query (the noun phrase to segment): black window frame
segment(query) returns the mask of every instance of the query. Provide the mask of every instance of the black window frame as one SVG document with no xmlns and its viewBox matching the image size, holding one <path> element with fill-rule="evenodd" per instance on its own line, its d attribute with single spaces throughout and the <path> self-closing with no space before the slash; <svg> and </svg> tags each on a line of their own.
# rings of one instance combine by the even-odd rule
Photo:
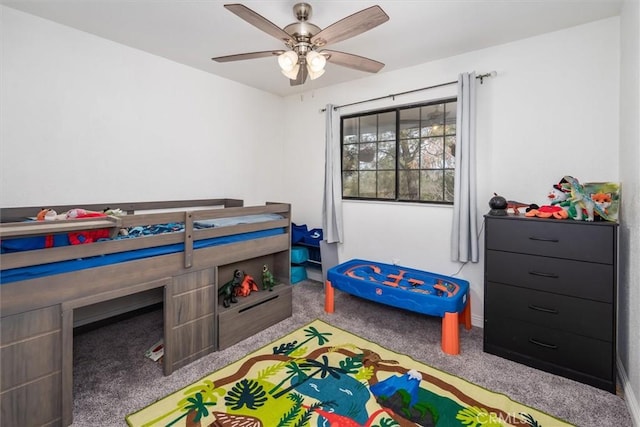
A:
<svg viewBox="0 0 640 427">
<path fill-rule="evenodd" d="M 340 117 L 341 178 L 341 195 L 343 200 L 368 201 L 395 203 L 412 203 L 432 205 L 453 205 L 453 198 L 451 201 L 445 200 L 446 188 L 446 179 L 443 174 L 442 183 L 442 194 L 443 196 L 441 200 L 425 200 L 402 198 L 400 194 L 400 171 L 407 170 L 399 167 L 400 158 L 399 154 L 401 137 L 400 134 L 401 123 L 400 118 L 401 111 L 438 105 L 453 104 L 455 105 L 458 101 L 456 96 L 446 98 L 424 102 L 381 109 L 373 110 L 345 115 Z M 389 113 L 390 112 L 395 112 L 395 183 L 394 198 L 369 197 L 357 196 L 345 196 L 344 177 L 345 173 L 350 171 L 360 173 L 361 169 L 351 169 L 345 170 L 344 160 L 345 158 L 345 145 L 344 124 L 345 120 Z M 435 169 L 421 168 L 417 168 L 418 172 L 426 170 L 434 170 L 449 171 L 453 171 L 453 181 L 452 185 L 455 185 L 455 168 L 459 165 L 455 164 L 453 168 L 447 167 L 443 162 L 443 167 Z M 444 131 L 442 137 L 444 142 L 448 136 L 457 138 L 457 127 L 454 134 L 449 134 Z M 381 170 L 376 165 L 376 174 Z M 378 177 L 376 177 L 376 188 L 378 185 Z M 424 138 L 421 134 L 418 139 L 422 140 Z M 358 144 L 363 144 L 363 141 L 359 141 Z M 377 138 L 376 143 L 380 142 Z"/>
</svg>

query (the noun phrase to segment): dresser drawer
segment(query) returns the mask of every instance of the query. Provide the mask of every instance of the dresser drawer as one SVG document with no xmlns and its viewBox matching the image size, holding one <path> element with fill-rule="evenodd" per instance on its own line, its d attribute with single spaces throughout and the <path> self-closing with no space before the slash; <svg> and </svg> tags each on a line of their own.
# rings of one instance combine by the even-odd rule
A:
<svg viewBox="0 0 640 427">
<path fill-rule="evenodd" d="M 505 317 L 539 325 L 606 341 L 613 341 L 613 308 L 611 304 L 537 291 L 489 282 L 486 289 L 485 306 L 487 313 L 494 313 L 487 316 L 490 321 L 493 316 Z"/>
<path fill-rule="evenodd" d="M 521 219 L 503 218 L 505 219 L 488 219 L 486 225 L 486 248 L 489 249 L 585 261 L 607 264 L 613 264 L 615 251 L 614 226 L 606 224 L 599 224 L 553 220 Z"/>
<path fill-rule="evenodd" d="M 493 348 L 498 347 L 509 353 L 520 354 L 533 361 L 542 361 L 553 365 L 611 381 L 613 373 L 613 343 L 586 337 L 517 320 L 500 317 L 485 320 L 485 345 L 489 345 Z"/>
<path fill-rule="evenodd" d="M 491 282 L 495 282 L 571 296 L 576 296 L 612 304 L 614 296 L 614 270 L 612 265 L 592 263 L 498 251 L 486 250 L 486 279 Z"/>
</svg>

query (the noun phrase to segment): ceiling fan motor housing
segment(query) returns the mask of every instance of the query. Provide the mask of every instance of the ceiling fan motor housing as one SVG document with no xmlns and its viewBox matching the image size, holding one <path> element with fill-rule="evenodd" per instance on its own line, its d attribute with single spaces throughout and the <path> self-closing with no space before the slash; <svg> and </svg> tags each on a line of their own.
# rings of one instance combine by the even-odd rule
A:
<svg viewBox="0 0 640 427">
<path fill-rule="evenodd" d="M 298 21 L 304 22 L 309 20 L 311 16 L 312 8 L 310 4 L 306 3 L 298 3 L 293 6 L 294 15 Z"/>
</svg>

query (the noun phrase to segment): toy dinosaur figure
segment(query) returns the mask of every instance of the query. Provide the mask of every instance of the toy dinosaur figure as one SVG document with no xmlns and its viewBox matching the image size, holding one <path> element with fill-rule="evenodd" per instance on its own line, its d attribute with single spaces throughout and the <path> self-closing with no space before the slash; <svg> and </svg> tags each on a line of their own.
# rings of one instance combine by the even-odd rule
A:
<svg viewBox="0 0 640 427">
<path fill-rule="evenodd" d="M 241 285 L 245 275 L 243 271 L 236 269 L 233 276 L 232 280 L 224 284 L 218 291 L 219 298 L 222 298 L 223 306 L 227 309 L 231 303 L 237 303 L 236 294 L 236 289 Z"/>
<path fill-rule="evenodd" d="M 579 220 L 583 220 L 583 208 L 586 213 L 585 221 L 594 221 L 594 214 L 596 213 L 604 219 L 609 221 L 609 216 L 601 206 L 599 205 L 585 192 L 583 187 L 578 180 L 570 176 L 565 176 L 564 178 L 570 191 L 570 196 L 568 200 L 570 201 L 571 205 L 575 207 L 575 215 L 572 219 Z"/>
<path fill-rule="evenodd" d="M 272 291 L 276 283 L 276 281 L 273 275 L 269 270 L 267 264 L 263 265 L 262 274 L 262 286 L 263 290 L 267 290 Z"/>
<path fill-rule="evenodd" d="M 249 275 L 244 275 L 243 279 L 240 285 L 235 288 L 235 296 L 241 296 L 245 297 L 249 295 L 253 291 L 259 291 L 258 286 L 253 277 Z"/>
</svg>

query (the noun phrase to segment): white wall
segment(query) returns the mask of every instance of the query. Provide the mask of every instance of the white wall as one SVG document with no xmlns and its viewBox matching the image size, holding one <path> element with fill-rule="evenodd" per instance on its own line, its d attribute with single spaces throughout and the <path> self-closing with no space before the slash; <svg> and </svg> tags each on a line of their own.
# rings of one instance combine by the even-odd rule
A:
<svg viewBox="0 0 640 427">
<path fill-rule="evenodd" d="M 628 1 L 624 2 L 621 14 L 621 68 L 620 133 L 620 180 L 622 184 L 622 197 L 620 229 L 620 243 L 618 313 L 619 322 L 618 341 L 619 374 L 629 382 L 624 391 L 625 397 L 632 412 L 636 426 L 640 426 L 640 289 L 640 265 L 639 261 L 640 247 L 640 173 L 640 107 L 639 103 L 640 97 L 640 7 L 638 1 Z"/>
<path fill-rule="evenodd" d="M 403 70 L 376 75 L 339 86 L 303 93 L 284 100 L 227 80 L 2 6 L 0 10 L 1 37 L 0 102 L 0 207 L 13 206 L 216 197 L 243 197 L 248 205 L 274 199 L 293 203 L 294 221 L 316 227 L 321 225 L 324 153 L 324 115 L 318 112 L 328 103 L 343 104 L 455 80 L 459 71 L 498 71 L 498 76 L 478 87 L 478 204 L 481 215 L 488 210 L 487 202 L 493 192 L 524 202 L 545 203 L 547 190 L 564 174 L 571 174 L 583 181 L 621 181 L 623 185 L 620 242 L 620 357 L 637 421 L 639 417 L 640 376 L 639 265 L 640 154 L 638 120 L 638 2 L 626 0 L 621 19 L 613 18 Z M 451 207 L 404 204 L 344 202 L 345 242 L 340 249 L 341 260 L 359 257 L 389 262 L 394 258 L 406 265 L 451 275 L 461 266 L 448 260 Z M 342 109 L 343 114 L 439 98 L 455 93 L 455 86 Z M 465 266 L 459 275 L 472 283 L 474 325 L 482 325 L 483 267 L 482 262 Z M 328 72 L 339 72 L 339 67 L 330 64 Z"/>
<path fill-rule="evenodd" d="M 478 86 L 478 194 L 479 224 L 488 209 L 487 201 L 496 192 L 510 199 L 544 204 L 550 187 L 567 173 L 583 181 L 618 181 L 619 53 L 619 18 L 612 18 L 581 26 L 397 71 L 379 74 L 351 83 L 306 93 L 304 97 L 294 96 L 286 100 L 287 133 L 285 140 L 290 165 L 285 180 L 294 208 L 294 221 L 316 227 L 321 224 L 324 153 L 324 115 L 318 111 L 328 103 L 344 104 L 455 80 L 460 72 L 474 70 L 479 73 L 496 70 L 498 75 Z M 461 265 L 449 261 L 451 207 L 383 203 L 343 202 L 345 240 L 339 251 L 341 261 L 356 257 L 387 262 L 397 259 L 404 265 L 445 274 L 455 273 Z M 480 326 L 483 312 L 483 258 L 480 263 L 466 265 L 458 276 L 471 281 L 473 323 Z M 341 109 L 344 114 L 387 106 L 440 98 L 456 92 L 454 86 Z"/>
<path fill-rule="evenodd" d="M 0 179 L 0 207 L 75 203 L 143 201 L 219 197 L 245 198 L 245 204 L 258 204 L 277 198 L 282 164 L 281 122 L 283 103 L 281 98 L 82 32 L 2 6 L 2 41 Z"/>
</svg>

